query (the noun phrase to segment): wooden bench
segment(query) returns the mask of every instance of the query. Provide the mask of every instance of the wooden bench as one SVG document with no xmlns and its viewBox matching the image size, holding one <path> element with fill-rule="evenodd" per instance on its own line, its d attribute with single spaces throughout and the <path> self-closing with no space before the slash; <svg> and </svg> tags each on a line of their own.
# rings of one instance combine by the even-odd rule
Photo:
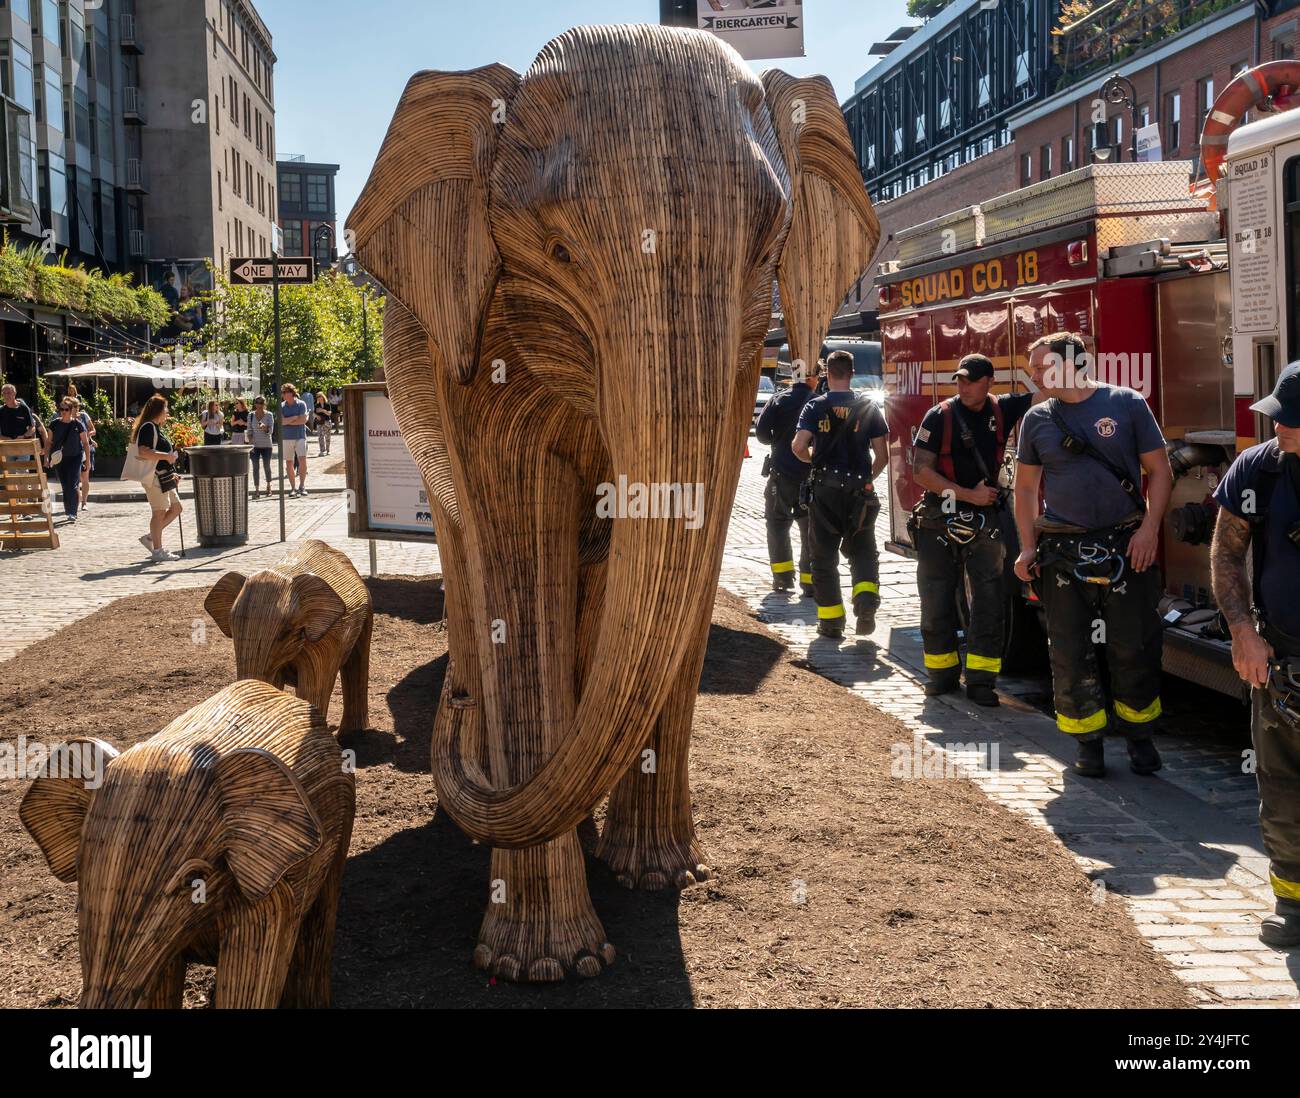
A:
<svg viewBox="0 0 1300 1098">
<path fill-rule="evenodd" d="M 40 457 L 41 453 L 39 441 L 33 440 L 0 441 L 0 549 L 58 549 L 59 540 L 53 526 L 52 502 Z"/>
</svg>

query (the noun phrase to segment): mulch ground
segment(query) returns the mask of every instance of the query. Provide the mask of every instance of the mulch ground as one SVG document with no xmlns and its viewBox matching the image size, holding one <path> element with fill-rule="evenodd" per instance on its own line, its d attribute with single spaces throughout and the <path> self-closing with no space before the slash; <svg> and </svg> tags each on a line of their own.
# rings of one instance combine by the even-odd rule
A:
<svg viewBox="0 0 1300 1098">
<path fill-rule="evenodd" d="M 912 741 L 905 727 L 840 687 L 800 667 L 738 599 L 720 591 L 695 720 L 691 762 L 697 826 L 717 877 L 682 893 L 626 892 L 599 861 L 587 861 L 593 902 L 619 955 L 614 966 L 596 980 L 538 987 L 492 983 L 469 964 L 488 889 L 488 850 L 469 842 L 437 807 L 428 768 L 429 736 L 447 654 L 439 593 L 426 580 L 371 580 L 376 604 L 369 730 L 358 742 L 358 807 L 339 918 L 333 989 L 337 1007 L 687 1006 L 1190 1007 L 1188 992 L 1136 932 L 1120 901 L 1094 905 L 1089 883 L 1063 848 L 959 779 L 902 780 L 890 777 L 891 745 Z M 232 680 L 233 646 L 209 621 L 201 644 L 189 641 L 204 620 L 201 589 L 123 599 L 0 664 L 1 735 L 55 741 L 78 732 L 105 738 L 122 748 L 142 739 Z M 74 886 L 57 883 L 16 817 L 26 781 L 2 781 L 0 793 L 0 1007 L 75 1006 L 80 987 Z M 205 1005 L 210 995 L 211 969 L 190 968 L 186 1004 Z"/>
</svg>

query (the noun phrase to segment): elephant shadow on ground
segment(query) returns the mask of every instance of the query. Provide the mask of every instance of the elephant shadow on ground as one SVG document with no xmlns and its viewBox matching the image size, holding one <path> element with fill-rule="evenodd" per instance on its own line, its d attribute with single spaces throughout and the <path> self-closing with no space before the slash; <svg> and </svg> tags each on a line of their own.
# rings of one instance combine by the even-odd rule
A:
<svg viewBox="0 0 1300 1098">
<path fill-rule="evenodd" d="M 701 694 L 724 695 L 748 695 L 753 694 L 785 653 L 785 648 L 779 640 L 765 633 L 736 630 L 715 623 L 710 626 L 708 645 L 708 658 L 704 665 L 699 688 Z"/>
<path fill-rule="evenodd" d="M 472 966 L 471 957 L 488 897 L 490 850 L 469 840 L 441 809 L 426 825 L 402 831 L 347 861 L 339 910 L 333 976 L 333 1003 L 339 1008 L 686 1007 L 694 1005 L 680 938 L 678 892 L 639 892 L 622 889 L 602 863 L 587 858 L 587 872 L 594 906 L 618 952 L 614 965 L 596 979 L 544 985 L 516 985 L 493 980 Z"/>
</svg>

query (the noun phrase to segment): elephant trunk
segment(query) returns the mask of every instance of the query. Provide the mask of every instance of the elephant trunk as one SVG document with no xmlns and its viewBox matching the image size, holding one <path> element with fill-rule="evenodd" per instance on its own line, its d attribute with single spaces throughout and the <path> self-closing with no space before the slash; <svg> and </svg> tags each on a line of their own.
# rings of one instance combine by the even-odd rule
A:
<svg viewBox="0 0 1300 1098">
<path fill-rule="evenodd" d="M 519 848 L 549 841 L 576 827 L 646 747 L 674 677 L 683 647 L 680 641 L 698 615 L 700 600 L 713 600 L 717 567 L 716 540 L 724 525 L 708 522 L 708 508 L 727 498 L 736 463 L 721 454 L 733 442 L 719 430 L 731 397 L 740 338 L 730 324 L 724 336 L 701 341 L 679 317 L 667 346 L 642 331 L 626 333 L 605 361 L 617 362 L 617 371 L 602 369 L 598 405 L 614 473 L 613 481 L 600 487 L 597 501 L 612 522 L 603 611 L 593 660 L 576 703 L 572 726 L 553 739 L 556 749 L 531 776 L 511 789 L 493 789 L 461 744 L 474 742 L 473 721 L 482 719 L 470 703 L 451 699 L 441 712 L 433 752 L 434 777 L 443 804 L 462 829 L 474 839 L 499 848 Z"/>
</svg>

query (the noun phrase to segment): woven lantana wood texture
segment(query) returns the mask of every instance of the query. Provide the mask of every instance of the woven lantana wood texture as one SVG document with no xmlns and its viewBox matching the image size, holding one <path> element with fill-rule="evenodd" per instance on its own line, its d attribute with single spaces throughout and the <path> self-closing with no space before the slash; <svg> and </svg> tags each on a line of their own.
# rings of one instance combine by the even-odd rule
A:
<svg viewBox="0 0 1300 1098">
<path fill-rule="evenodd" d="M 772 282 L 779 279 L 792 346 L 814 358 L 835 310 L 874 252 L 880 233 L 830 84 L 773 72 L 758 80 L 734 51 L 711 34 L 653 26 L 576 27 L 549 43 L 522 77 L 500 64 L 460 73 L 423 72 L 411 78 L 349 224 L 361 262 L 390 292 L 385 325 L 385 375 L 397 420 L 428 485 L 445 580 L 451 654 L 435 727 L 431 761 L 439 802 L 468 835 L 494 847 L 487 910 L 474 956 L 478 965 L 508 979 L 547 980 L 598 973 L 614 954 L 588 898 L 579 833 L 602 798 L 611 795 L 598 853 L 628 887 L 684 887 L 711 874 L 692 825 L 688 739 L 719 569 L 773 303 Z M 638 491 L 664 505 L 645 513 L 630 501 Z"/>
</svg>

